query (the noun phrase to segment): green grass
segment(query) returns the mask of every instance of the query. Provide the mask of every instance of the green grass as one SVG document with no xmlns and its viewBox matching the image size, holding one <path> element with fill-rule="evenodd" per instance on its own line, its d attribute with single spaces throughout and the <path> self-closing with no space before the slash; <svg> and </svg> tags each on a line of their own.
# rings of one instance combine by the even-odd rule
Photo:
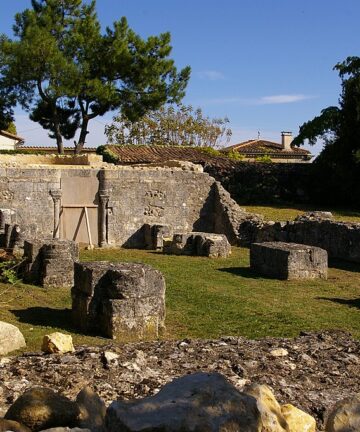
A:
<svg viewBox="0 0 360 432">
<path fill-rule="evenodd" d="M 355 222 L 360 223 L 360 211 L 354 211 L 342 209 L 321 208 L 315 207 L 303 206 L 299 205 L 293 206 L 280 205 L 276 206 L 257 206 L 239 205 L 243 208 L 250 212 L 260 214 L 264 216 L 266 220 L 279 221 L 293 220 L 297 216 L 307 211 L 321 210 L 326 211 L 332 211 L 335 220 L 347 222 Z"/>
<path fill-rule="evenodd" d="M 249 253 L 247 249 L 233 248 L 233 255 L 227 259 L 211 259 L 199 257 L 169 256 L 147 251 L 122 249 L 82 251 L 82 260 L 134 261 L 147 263 L 162 271 L 166 279 L 167 289 L 166 295 L 167 311 L 165 338 L 214 338 L 226 335 L 240 335 L 252 338 L 259 338 L 267 336 L 282 337 L 291 337 L 296 335 L 302 330 L 318 330 L 336 328 L 351 331 L 356 338 L 360 338 L 360 314 L 359 277 L 360 265 L 342 264 L 342 268 L 329 268 L 329 280 L 299 281 L 283 281 L 261 278 L 252 274 L 249 268 Z M 47 290 L 37 287 L 21 284 L 17 286 L 0 285 L 0 291 L 9 290 L 0 297 L 1 306 L 0 319 L 18 325 L 23 332 L 28 344 L 27 350 L 36 350 L 40 348 L 42 335 L 54 331 L 64 331 L 73 334 L 75 344 L 106 344 L 108 340 L 79 334 L 72 328 L 70 311 L 71 303 L 69 289 L 55 289 Z"/>
</svg>

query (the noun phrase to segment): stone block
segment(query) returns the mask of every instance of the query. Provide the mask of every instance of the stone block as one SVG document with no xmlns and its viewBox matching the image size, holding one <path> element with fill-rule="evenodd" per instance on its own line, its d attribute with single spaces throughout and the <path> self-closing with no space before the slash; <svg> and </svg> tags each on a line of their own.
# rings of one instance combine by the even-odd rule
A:
<svg viewBox="0 0 360 432">
<path fill-rule="evenodd" d="M 92 262 L 84 263 L 75 263 L 74 286 L 72 290 L 72 312 L 74 324 L 83 331 L 95 332 L 114 339 L 133 340 L 148 338 L 155 338 L 159 335 L 159 331 L 164 327 L 165 313 L 165 281 L 161 273 L 148 265 L 137 263 L 124 263 Z"/>
<path fill-rule="evenodd" d="M 156 225 L 144 224 L 144 230 L 145 248 L 151 250 L 162 250 L 164 245 L 164 239 L 171 237 L 171 230 L 169 226 L 167 225 L 154 224 Z"/>
<path fill-rule="evenodd" d="M 26 260 L 23 267 L 24 279 L 25 281 L 39 284 L 45 288 L 60 287 L 72 287 L 74 283 L 74 262 L 79 259 L 79 252 L 78 245 L 74 242 L 70 240 L 50 239 L 24 240 L 24 257 Z"/>
<path fill-rule="evenodd" d="M 231 252 L 231 247 L 225 235 L 223 234 L 219 234 L 199 232 L 190 232 L 192 233 L 180 234 L 175 234 L 171 242 L 170 242 L 164 246 L 164 252 L 169 254 L 182 255 L 207 256 L 207 257 L 214 258 L 220 257 L 224 258 L 228 257 Z"/>
<path fill-rule="evenodd" d="M 320 248 L 301 244 L 278 242 L 265 242 L 263 243 L 252 243 L 250 250 L 250 266 L 253 271 L 265 276 L 281 279 L 312 279 L 319 278 L 326 279 L 328 266 L 327 252 Z"/>
</svg>

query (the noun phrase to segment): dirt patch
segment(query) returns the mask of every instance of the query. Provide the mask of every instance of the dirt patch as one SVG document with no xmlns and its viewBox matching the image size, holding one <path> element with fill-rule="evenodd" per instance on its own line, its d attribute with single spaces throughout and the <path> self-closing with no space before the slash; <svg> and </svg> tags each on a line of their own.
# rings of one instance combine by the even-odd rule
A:
<svg viewBox="0 0 360 432">
<path fill-rule="evenodd" d="M 268 384 L 274 391 L 279 403 L 291 403 L 315 417 L 321 430 L 326 411 L 338 400 L 356 393 L 360 392 L 360 342 L 353 339 L 348 333 L 336 331 L 317 333 L 304 333 L 294 339 L 267 338 L 260 340 L 250 340 L 240 337 L 224 337 L 218 340 L 194 340 L 149 342 L 119 345 L 112 344 L 104 347 L 92 347 L 78 346 L 74 354 L 58 355 L 43 355 L 39 353 L 29 353 L 16 357 L 0 359 L 0 417 L 4 414 L 12 402 L 27 389 L 35 385 L 42 385 L 59 391 L 72 398 L 86 385 L 90 385 L 108 404 L 115 399 L 132 399 L 154 394 L 166 383 L 179 376 L 200 371 L 214 371 L 222 373 L 241 391 L 246 384 L 253 383 Z M 108 362 L 104 356 L 104 351 L 110 351 L 119 355 Z"/>
</svg>

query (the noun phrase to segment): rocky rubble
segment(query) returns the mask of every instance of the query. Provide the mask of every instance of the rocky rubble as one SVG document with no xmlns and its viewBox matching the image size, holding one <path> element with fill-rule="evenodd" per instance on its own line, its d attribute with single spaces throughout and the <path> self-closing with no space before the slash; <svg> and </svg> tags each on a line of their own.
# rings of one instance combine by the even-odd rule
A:
<svg viewBox="0 0 360 432">
<path fill-rule="evenodd" d="M 337 331 L 328 331 L 319 333 L 305 333 L 294 339 L 267 338 L 260 340 L 250 340 L 240 337 L 225 337 L 218 340 L 195 340 L 147 342 L 99 347 L 78 346 L 74 353 L 61 355 L 53 354 L 28 353 L 15 357 L 4 357 L 0 359 L 0 418 L 4 415 L 14 401 L 28 389 L 41 385 L 59 392 L 73 400 L 85 386 L 89 386 L 105 401 L 106 405 L 117 399 L 129 400 L 157 394 L 162 387 L 176 377 L 196 372 L 220 372 L 239 390 L 254 384 L 265 384 L 272 388 L 279 404 L 290 404 L 315 417 L 318 429 L 323 431 L 325 418 L 334 404 L 345 397 L 355 396 L 360 390 L 360 342 L 352 339 L 348 333 Z"/>
</svg>

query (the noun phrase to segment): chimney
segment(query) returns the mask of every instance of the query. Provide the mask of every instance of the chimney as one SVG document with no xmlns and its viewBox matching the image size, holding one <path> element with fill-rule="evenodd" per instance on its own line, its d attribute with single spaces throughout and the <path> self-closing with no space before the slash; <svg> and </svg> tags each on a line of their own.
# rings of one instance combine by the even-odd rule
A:
<svg viewBox="0 0 360 432">
<path fill-rule="evenodd" d="M 281 133 L 281 139 L 282 147 L 284 151 L 291 151 L 291 143 L 293 140 L 292 136 L 292 132 L 288 132 L 284 131 L 282 132 Z"/>
</svg>

